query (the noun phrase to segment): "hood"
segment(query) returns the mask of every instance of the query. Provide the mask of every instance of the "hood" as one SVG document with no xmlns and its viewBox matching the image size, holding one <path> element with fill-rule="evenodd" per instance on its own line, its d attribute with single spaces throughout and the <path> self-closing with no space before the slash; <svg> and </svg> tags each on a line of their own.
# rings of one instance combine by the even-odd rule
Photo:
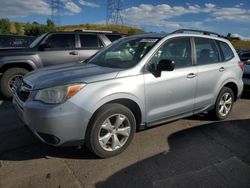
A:
<svg viewBox="0 0 250 188">
<path fill-rule="evenodd" d="M 93 64 L 63 64 L 65 65 L 53 66 L 44 68 L 28 73 L 24 78 L 24 82 L 31 85 L 33 90 L 41 89 L 51 87 L 75 83 L 87 83 L 96 82 L 102 80 L 106 80 L 115 78 L 118 73 L 121 69 L 110 68 L 98 66 Z"/>
</svg>

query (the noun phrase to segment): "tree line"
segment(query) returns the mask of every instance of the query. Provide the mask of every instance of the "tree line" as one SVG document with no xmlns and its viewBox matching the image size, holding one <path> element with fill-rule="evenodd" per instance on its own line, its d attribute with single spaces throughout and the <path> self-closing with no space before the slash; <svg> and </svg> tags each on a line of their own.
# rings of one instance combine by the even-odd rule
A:
<svg viewBox="0 0 250 188">
<path fill-rule="evenodd" d="M 53 32 L 57 30 L 57 29 L 54 23 L 51 19 L 47 19 L 47 24 L 40 24 L 36 22 L 30 23 L 14 23 L 12 22 L 8 19 L 0 19 L 0 34 L 6 34 L 4 35 L 11 34 L 23 35 L 34 36 L 39 36 L 44 33 L 49 32 Z"/>
</svg>

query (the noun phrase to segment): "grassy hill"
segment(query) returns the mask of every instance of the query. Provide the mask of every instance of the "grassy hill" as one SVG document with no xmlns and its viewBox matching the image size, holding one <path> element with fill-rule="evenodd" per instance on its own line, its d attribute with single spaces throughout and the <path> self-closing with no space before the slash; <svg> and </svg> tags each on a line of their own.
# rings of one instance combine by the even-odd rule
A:
<svg viewBox="0 0 250 188">
<path fill-rule="evenodd" d="M 238 40 L 232 40 L 230 41 L 236 49 L 250 49 L 250 41 Z"/>
<path fill-rule="evenodd" d="M 70 25 L 60 26 L 56 27 L 56 30 L 61 31 L 65 31 L 84 30 L 103 30 L 116 31 L 123 34 L 130 35 L 141 33 L 145 32 L 144 31 L 135 27 L 120 25 L 108 25 L 88 24 L 81 24 L 79 25 Z M 11 33 L 16 33 L 20 35 L 23 35 L 24 33 L 24 28 L 27 23 L 16 23 L 12 22 L 11 25 Z M 232 39 L 231 42 L 236 49 L 242 48 L 243 49 L 250 49 L 250 41 L 246 41 L 242 40 Z M 17 26 L 19 27 L 17 30 Z"/>
<path fill-rule="evenodd" d="M 144 31 L 140 29 L 133 27 L 129 26 L 117 25 L 106 25 L 88 24 L 82 24 L 78 25 L 72 25 L 60 26 L 56 28 L 60 31 L 66 31 L 83 30 L 102 30 L 115 31 L 123 34 L 130 35 L 141 33 L 145 32 Z"/>
</svg>

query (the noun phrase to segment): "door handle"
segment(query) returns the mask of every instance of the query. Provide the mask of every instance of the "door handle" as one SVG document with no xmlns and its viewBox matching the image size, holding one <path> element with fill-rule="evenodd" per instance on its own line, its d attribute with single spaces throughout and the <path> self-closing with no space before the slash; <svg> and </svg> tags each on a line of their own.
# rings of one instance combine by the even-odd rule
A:
<svg viewBox="0 0 250 188">
<path fill-rule="evenodd" d="M 192 73 L 191 73 L 187 75 L 187 78 L 191 79 L 197 76 L 195 75 L 197 74 Z"/>
<path fill-rule="evenodd" d="M 221 72 L 225 71 L 225 68 L 224 67 L 220 67 L 219 70 Z"/>
<path fill-rule="evenodd" d="M 73 51 L 69 52 L 69 55 L 78 55 L 78 52 L 76 51 Z"/>
</svg>

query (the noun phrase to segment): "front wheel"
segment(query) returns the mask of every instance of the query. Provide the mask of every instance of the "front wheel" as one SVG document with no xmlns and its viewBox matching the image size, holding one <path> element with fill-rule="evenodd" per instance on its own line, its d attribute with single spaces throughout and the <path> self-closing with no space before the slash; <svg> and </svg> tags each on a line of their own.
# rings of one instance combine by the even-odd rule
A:
<svg viewBox="0 0 250 188">
<path fill-rule="evenodd" d="M 23 76 L 28 73 L 28 70 L 27 70 L 23 68 L 13 68 L 6 70 L 3 74 L 3 75 L 1 79 L 1 91 L 5 97 L 9 98 L 12 97 L 13 92 L 16 88 L 17 83 L 21 80 L 22 80 Z"/>
<path fill-rule="evenodd" d="M 102 158 L 110 157 L 116 155 L 120 153 L 126 149 L 130 143 L 134 135 L 136 128 L 136 123 L 135 118 L 132 112 L 126 107 L 120 104 L 112 103 L 114 104 L 108 104 L 99 109 L 90 123 L 86 135 L 86 143 L 88 147 L 93 153 Z"/>
<path fill-rule="evenodd" d="M 231 88 L 225 87 L 223 87 L 220 92 L 217 98 L 216 103 L 214 109 L 210 112 L 213 116 L 215 119 L 220 120 L 226 119 L 229 115 L 232 109 L 234 101 L 234 94 Z"/>
</svg>

